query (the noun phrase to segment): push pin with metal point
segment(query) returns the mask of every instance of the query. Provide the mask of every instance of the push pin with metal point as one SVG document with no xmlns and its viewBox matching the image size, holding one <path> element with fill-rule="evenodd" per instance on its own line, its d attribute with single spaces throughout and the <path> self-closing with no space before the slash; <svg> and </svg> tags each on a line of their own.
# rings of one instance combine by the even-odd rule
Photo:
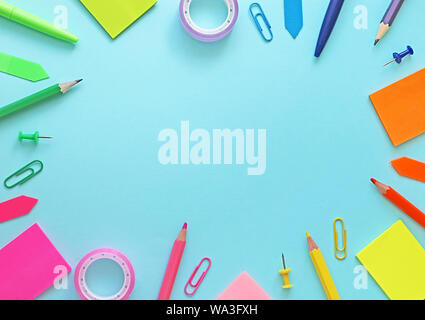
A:
<svg viewBox="0 0 425 320">
<path fill-rule="evenodd" d="M 284 284 L 282 287 L 283 288 L 288 289 L 292 287 L 294 285 L 290 284 L 289 278 L 289 274 L 291 270 L 290 268 L 288 269 L 286 268 L 285 257 L 284 259 L 284 255 L 282 252 L 282 257 L 283 269 L 280 269 L 279 272 L 281 274 L 283 278 Z"/>
<path fill-rule="evenodd" d="M 22 140 L 32 140 L 36 143 L 40 142 L 39 141 L 39 139 L 51 139 L 54 137 L 44 136 L 40 136 L 38 131 L 37 131 L 33 134 L 24 134 L 21 132 L 19 132 L 19 139 L 20 143 Z"/>
<path fill-rule="evenodd" d="M 394 52 L 393 55 L 393 59 L 385 64 L 383 65 L 385 66 L 391 63 L 396 62 L 399 64 L 401 63 L 403 58 L 408 55 L 413 55 L 414 53 L 414 52 L 411 46 L 407 46 L 407 50 L 403 51 L 404 52 L 398 53 Z"/>
</svg>

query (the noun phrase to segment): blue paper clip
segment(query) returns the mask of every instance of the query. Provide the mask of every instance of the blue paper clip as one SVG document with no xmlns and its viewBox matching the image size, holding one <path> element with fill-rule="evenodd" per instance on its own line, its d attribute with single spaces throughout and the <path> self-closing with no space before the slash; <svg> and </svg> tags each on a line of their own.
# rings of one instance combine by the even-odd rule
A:
<svg viewBox="0 0 425 320">
<path fill-rule="evenodd" d="M 39 173 L 43 170 L 43 164 L 40 160 L 35 160 L 15 172 L 7 178 L 6 178 L 4 182 L 4 186 L 9 189 L 10 189 L 18 185 L 20 185 L 24 183 Z M 26 173 L 30 173 L 25 176 L 25 177 L 11 185 L 8 184 L 9 180 L 21 176 Z M 35 165 L 35 164 L 39 166 L 40 167 L 36 170 L 31 166 Z"/>
<path fill-rule="evenodd" d="M 187 295 L 192 295 L 196 292 L 211 266 L 212 262 L 210 258 L 208 257 L 204 257 L 194 270 L 192 274 L 187 282 L 185 286 L 184 291 Z M 208 265 L 204 272 L 203 272 L 198 280 L 194 285 L 193 283 L 193 279 L 195 276 L 197 272 L 205 260 L 209 261 L 208 262 Z M 193 288 L 194 288 L 192 292 L 189 292 L 187 289 L 189 285 Z"/>
<path fill-rule="evenodd" d="M 269 42 L 273 40 L 273 34 L 271 30 L 271 26 L 268 20 L 265 15 L 263 10 L 259 3 L 252 3 L 249 8 L 250 12 L 251 15 L 261 35 L 266 42 Z M 261 16 L 270 34 L 270 36 L 268 39 L 266 36 L 263 29 L 260 24 L 258 20 L 258 16 Z M 253 13 L 253 10 L 254 6 L 258 8 L 260 12 L 256 14 Z"/>
</svg>

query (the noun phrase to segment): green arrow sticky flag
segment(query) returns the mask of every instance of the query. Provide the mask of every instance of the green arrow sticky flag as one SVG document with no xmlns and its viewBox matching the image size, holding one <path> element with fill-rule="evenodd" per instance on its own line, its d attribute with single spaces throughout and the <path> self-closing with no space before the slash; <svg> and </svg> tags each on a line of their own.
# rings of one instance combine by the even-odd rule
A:
<svg viewBox="0 0 425 320">
<path fill-rule="evenodd" d="M 40 64 L 26 60 L 0 52 L 0 72 L 2 72 L 31 81 L 37 81 L 49 78 L 49 76 Z"/>
</svg>

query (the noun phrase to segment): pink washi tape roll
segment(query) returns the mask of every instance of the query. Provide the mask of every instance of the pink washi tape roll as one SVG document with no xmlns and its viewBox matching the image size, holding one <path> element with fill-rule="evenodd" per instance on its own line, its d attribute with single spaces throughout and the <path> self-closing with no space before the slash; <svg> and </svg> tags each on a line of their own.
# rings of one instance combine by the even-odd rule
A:
<svg viewBox="0 0 425 320">
<path fill-rule="evenodd" d="M 100 248 L 92 251 L 85 255 L 78 264 L 75 271 L 74 282 L 76 290 L 82 299 L 87 300 L 126 300 L 131 294 L 133 290 L 135 282 L 135 274 L 131 263 L 125 255 L 115 249 L 105 248 Z M 117 263 L 122 269 L 124 276 L 124 281 L 120 290 L 114 295 L 107 297 L 96 295 L 89 289 L 85 278 L 88 267 L 94 262 L 101 259 L 108 259 Z"/>
</svg>

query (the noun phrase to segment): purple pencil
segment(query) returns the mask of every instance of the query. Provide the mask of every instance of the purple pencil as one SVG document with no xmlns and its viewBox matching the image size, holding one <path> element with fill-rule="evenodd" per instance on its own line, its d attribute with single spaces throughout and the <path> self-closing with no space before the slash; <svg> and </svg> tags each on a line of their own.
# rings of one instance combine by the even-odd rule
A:
<svg viewBox="0 0 425 320">
<path fill-rule="evenodd" d="M 392 0 L 391 3 L 386 12 L 380 23 L 378 31 L 374 45 L 376 45 L 385 34 L 387 33 L 391 26 L 398 13 L 404 2 L 404 0 Z"/>
</svg>

